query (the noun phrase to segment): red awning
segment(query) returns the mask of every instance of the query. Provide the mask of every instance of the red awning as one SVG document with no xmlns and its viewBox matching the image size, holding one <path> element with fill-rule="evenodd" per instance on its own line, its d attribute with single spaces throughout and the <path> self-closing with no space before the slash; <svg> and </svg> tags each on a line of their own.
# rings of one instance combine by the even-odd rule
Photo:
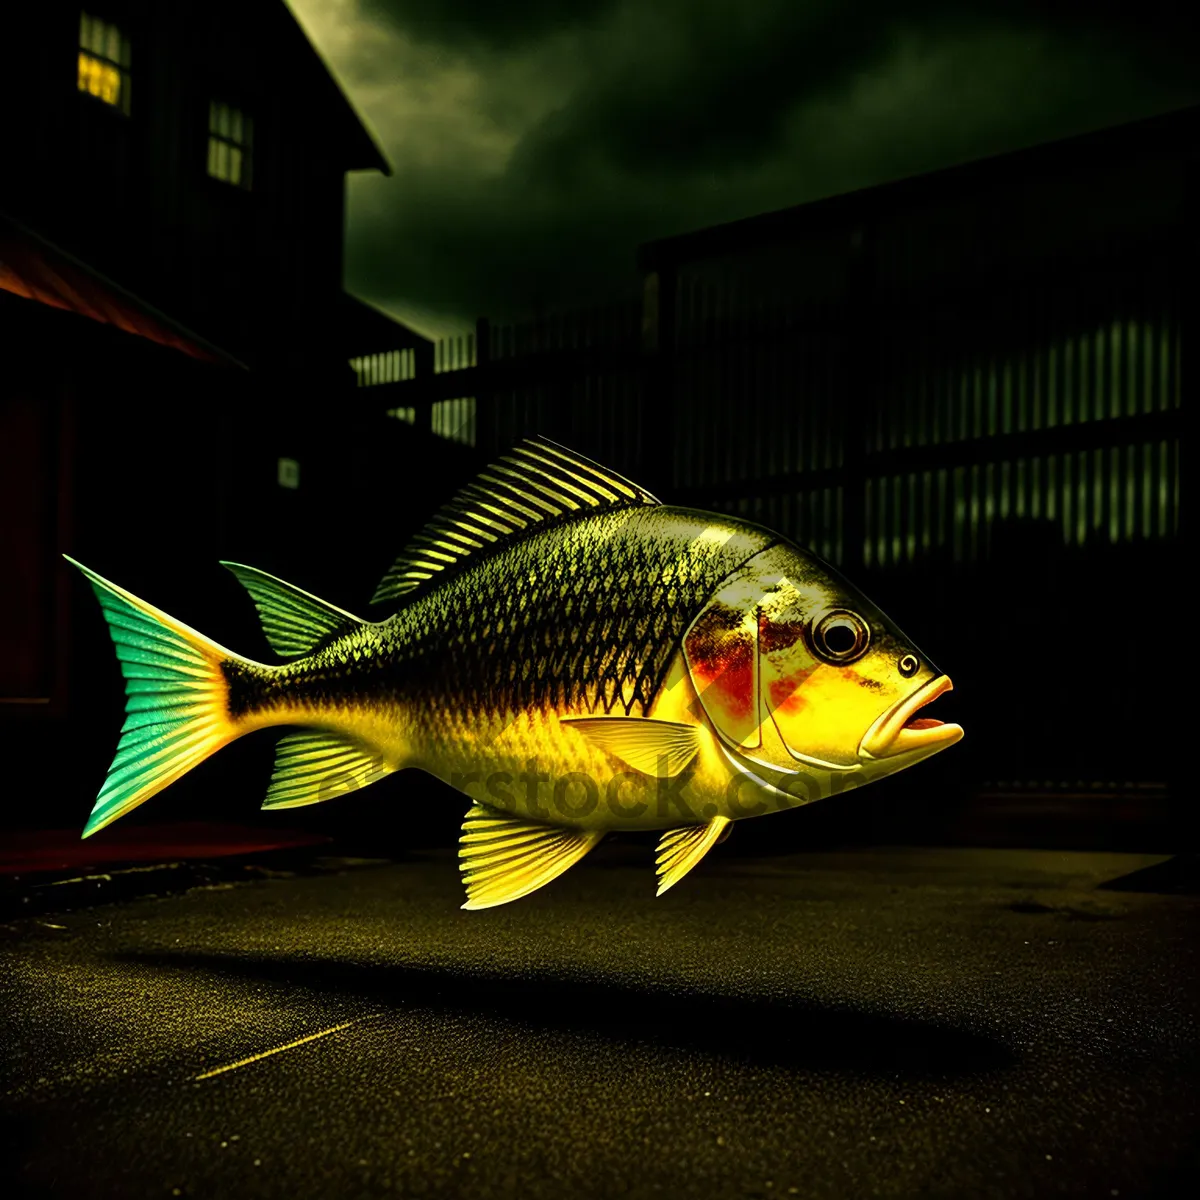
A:
<svg viewBox="0 0 1200 1200">
<path fill-rule="evenodd" d="M 0 289 L 48 306 L 74 312 L 182 352 L 200 360 L 231 366 L 243 365 L 163 315 L 144 302 L 16 222 L 0 214 Z"/>
</svg>

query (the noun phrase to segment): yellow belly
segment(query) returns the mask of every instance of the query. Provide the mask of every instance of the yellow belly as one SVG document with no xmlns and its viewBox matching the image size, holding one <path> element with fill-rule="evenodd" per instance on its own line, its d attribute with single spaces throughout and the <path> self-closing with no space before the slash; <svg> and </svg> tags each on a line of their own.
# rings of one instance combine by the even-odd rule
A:
<svg viewBox="0 0 1200 1200">
<path fill-rule="evenodd" d="M 411 761 L 477 802 L 523 818 L 588 830 L 663 830 L 705 823 L 718 815 L 734 820 L 795 806 L 760 791 L 718 751 L 716 736 L 698 704 L 681 653 L 673 661 L 647 717 L 698 727 L 699 752 L 678 778 L 653 778 L 633 769 L 593 743 L 564 719 L 594 715 L 583 705 L 577 711 L 512 713 L 505 719 L 482 721 L 466 713 L 449 711 L 419 720 L 413 743 L 420 747 Z"/>
<path fill-rule="evenodd" d="M 752 776 L 719 748 L 718 738 L 700 707 L 681 652 L 675 656 L 648 714 L 649 719 L 689 725 L 698 730 L 698 752 L 685 770 L 674 778 L 651 777 L 630 767 L 574 729 L 565 718 L 596 715 L 585 706 L 565 711 L 525 711 L 489 718 L 470 712 L 467 705 L 442 704 L 417 713 L 394 706 L 353 706 L 319 707 L 281 703 L 246 719 L 239 733 L 266 726 L 291 725 L 329 729 L 381 753 L 390 768 L 415 767 L 427 771 L 474 801 L 517 816 L 559 826 L 602 831 L 659 831 L 706 823 L 718 815 L 732 821 L 784 810 L 829 795 L 829 779 L 810 780 L 793 796 L 760 787 Z"/>
</svg>

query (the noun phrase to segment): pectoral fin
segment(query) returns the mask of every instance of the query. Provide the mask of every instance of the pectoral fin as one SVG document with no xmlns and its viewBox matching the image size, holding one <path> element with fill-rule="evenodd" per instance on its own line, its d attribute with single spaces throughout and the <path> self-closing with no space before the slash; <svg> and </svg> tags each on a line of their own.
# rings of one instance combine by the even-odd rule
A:
<svg viewBox="0 0 1200 1200">
<path fill-rule="evenodd" d="M 697 865 L 713 845 L 727 837 L 731 829 L 731 820 L 722 816 L 716 816 L 707 824 L 690 826 L 669 831 L 660 840 L 657 861 L 659 884 L 656 895 L 660 896 L 680 880 Z"/>
<path fill-rule="evenodd" d="M 563 718 L 561 723 L 577 730 L 599 747 L 611 753 L 636 770 L 652 777 L 674 777 L 684 770 L 698 751 L 700 732 L 696 726 L 647 718 L 605 717 L 583 717 L 579 718 Z"/>
<path fill-rule="evenodd" d="M 549 883 L 583 857 L 603 837 L 603 832 L 566 829 L 522 820 L 476 803 L 466 815 L 460 840 L 460 866 L 468 896 L 464 909 L 477 910 L 504 904 L 522 897 Z"/>
</svg>

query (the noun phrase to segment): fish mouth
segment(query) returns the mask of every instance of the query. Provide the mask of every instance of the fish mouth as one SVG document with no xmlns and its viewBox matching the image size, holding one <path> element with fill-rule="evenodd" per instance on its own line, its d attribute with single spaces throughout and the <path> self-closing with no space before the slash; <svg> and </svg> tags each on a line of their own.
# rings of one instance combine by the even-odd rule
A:
<svg viewBox="0 0 1200 1200">
<path fill-rule="evenodd" d="M 918 750 L 928 752 L 953 744 L 962 738 L 964 732 L 960 725 L 945 723 L 930 717 L 916 717 L 916 712 L 953 688 L 950 678 L 944 674 L 928 682 L 900 701 L 874 722 L 862 739 L 859 746 L 859 755 L 869 759 L 888 758 Z"/>
</svg>

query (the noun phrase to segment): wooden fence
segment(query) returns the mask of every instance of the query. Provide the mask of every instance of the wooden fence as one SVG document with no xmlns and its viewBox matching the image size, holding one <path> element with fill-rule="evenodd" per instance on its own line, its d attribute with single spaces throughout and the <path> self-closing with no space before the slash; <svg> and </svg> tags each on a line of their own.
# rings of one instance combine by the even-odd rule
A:
<svg viewBox="0 0 1200 1200">
<path fill-rule="evenodd" d="M 945 188 L 827 203 L 810 224 L 743 246 L 732 233 L 720 247 L 648 256 L 645 294 L 637 300 L 514 327 L 479 326 L 470 342 L 438 355 L 455 366 L 381 389 L 420 420 L 472 447 L 478 464 L 531 432 L 551 436 L 643 482 L 670 502 L 745 515 L 804 543 L 864 585 L 956 680 L 964 722 L 973 729 L 959 760 L 977 785 L 1156 787 L 1173 777 L 1176 660 L 1167 649 L 1181 640 L 1177 598 L 1184 357 L 1190 343 L 1195 232 L 1185 223 L 1178 179 L 1195 180 L 1168 155 L 1138 169 L 1148 197 L 1129 193 L 1127 160 L 1095 154 L 1054 185 L 1018 168 L 968 197 Z M 1112 201 L 1102 214 L 1077 207 L 1101 185 Z M 1001 219 L 1013 196 L 1026 196 L 1023 220 Z"/>
</svg>

